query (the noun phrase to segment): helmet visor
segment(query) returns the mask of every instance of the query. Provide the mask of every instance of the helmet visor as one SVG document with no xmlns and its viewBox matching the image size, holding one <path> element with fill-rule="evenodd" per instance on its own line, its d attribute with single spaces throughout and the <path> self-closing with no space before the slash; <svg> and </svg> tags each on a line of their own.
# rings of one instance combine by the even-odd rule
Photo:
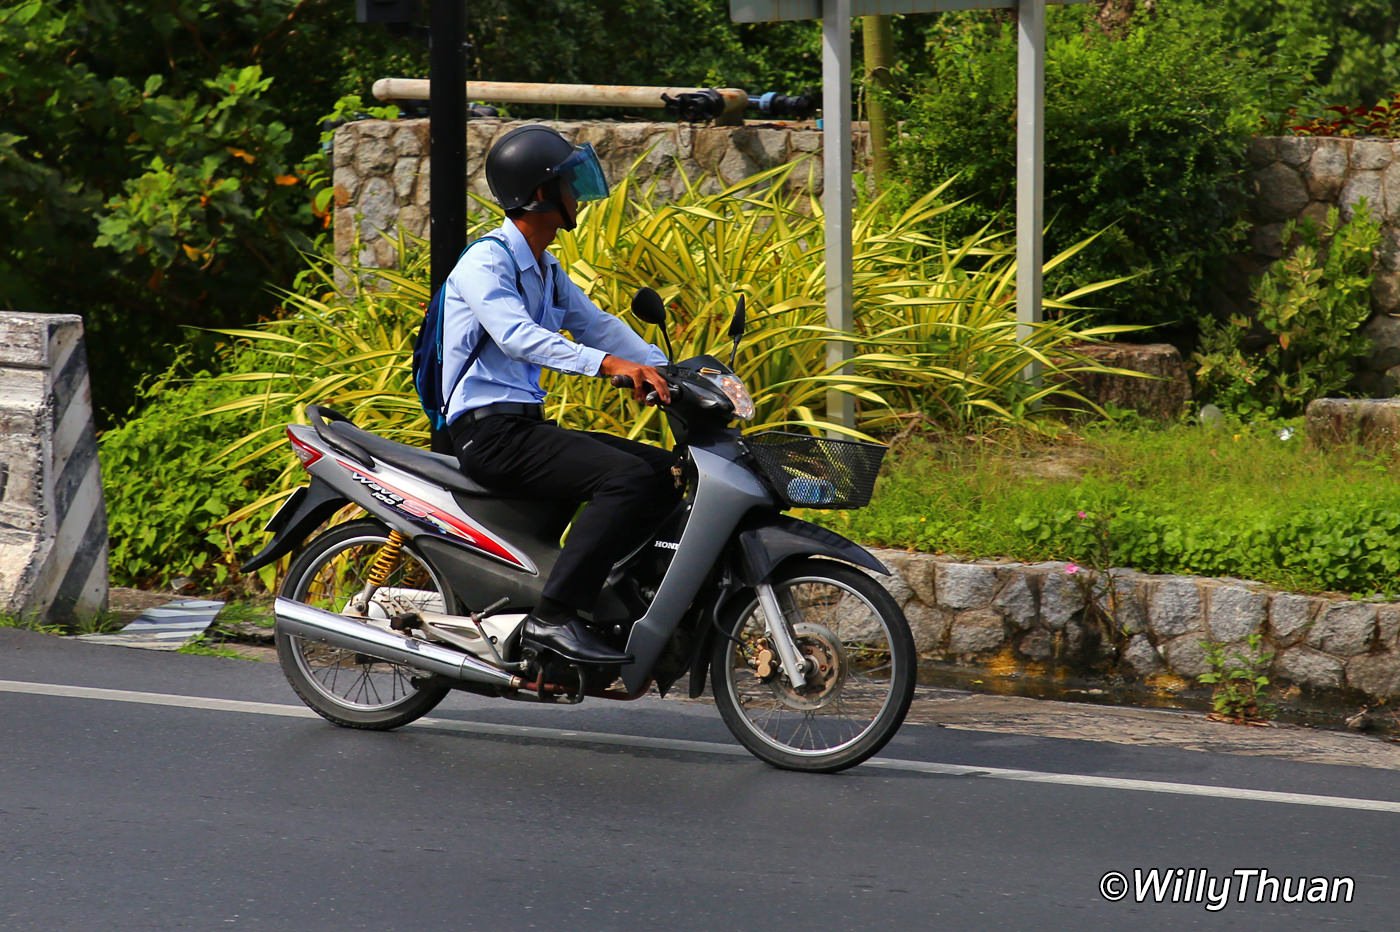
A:
<svg viewBox="0 0 1400 932">
<path fill-rule="evenodd" d="M 609 188 L 602 167 L 595 151 L 591 144 L 586 143 L 575 147 L 574 152 L 557 167 L 560 175 L 570 183 L 576 198 L 579 203 L 602 199 L 608 196 Z"/>
</svg>

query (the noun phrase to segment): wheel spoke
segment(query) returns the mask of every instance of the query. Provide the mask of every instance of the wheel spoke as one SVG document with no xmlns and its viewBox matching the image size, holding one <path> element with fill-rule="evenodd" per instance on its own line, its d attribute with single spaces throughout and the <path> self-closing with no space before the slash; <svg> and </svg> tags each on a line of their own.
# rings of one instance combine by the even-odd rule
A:
<svg viewBox="0 0 1400 932">
<path fill-rule="evenodd" d="M 332 705 L 359 712 L 389 710 L 415 699 L 419 691 L 413 672 L 404 666 L 359 655 L 354 652 L 292 636 L 293 662 L 302 670 L 311 686 Z M 386 542 L 385 535 L 368 532 L 326 550 L 320 562 L 296 580 L 290 580 L 284 596 L 333 613 L 345 613 L 366 588 L 369 575 Z M 385 622 L 396 610 L 388 598 L 422 607 L 445 605 L 443 590 L 425 566 L 406 547 L 369 605 L 369 621 Z"/>
<path fill-rule="evenodd" d="M 761 741 L 781 752 L 815 756 L 829 754 L 853 745 L 870 734 L 891 702 L 896 700 L 894 635 L 874 604 L 857 589 L 834 577 L 793 578 L 774 586 L 799 650 L 812 668 L 803 687 L 795 690 L 781 672 L 765 681 L 754 676 L 743 651 L 736 648 L 726 672 L 732 698 L 745 726 Z M 751 644 L 763 637 L 766 620 L 756 601 L 746 609 L 733 634 L 742 644 Z"/>
</svg>

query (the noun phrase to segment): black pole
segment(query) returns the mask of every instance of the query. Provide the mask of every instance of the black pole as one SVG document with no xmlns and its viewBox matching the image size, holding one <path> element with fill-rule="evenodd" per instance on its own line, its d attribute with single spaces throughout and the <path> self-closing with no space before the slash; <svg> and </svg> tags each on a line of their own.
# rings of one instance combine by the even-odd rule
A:
<svg viewBox="0 0 1400 932">
<path fill-rule="evenodd" d="M 447 277 L 465 245 L 466 229 L 466 134 L 465 65 L 463 51 L 465 28 L 465 0 L 430 0 L 430 154 L 431 158 L 430 209 L 431 288 L 434 294 Z"/>
</svg>

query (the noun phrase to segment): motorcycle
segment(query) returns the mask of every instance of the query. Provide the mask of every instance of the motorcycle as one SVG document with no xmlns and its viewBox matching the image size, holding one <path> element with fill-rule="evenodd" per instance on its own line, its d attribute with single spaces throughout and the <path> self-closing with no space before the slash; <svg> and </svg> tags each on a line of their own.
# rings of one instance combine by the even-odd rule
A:
<svg viewBox="0 0 1400 932">
<path fill-rule="evenodd" d="M 404 726 L 430 711 L 452 690 L 539 703 L 576 703 L 588 698 L 635 700 L 655 687 L 663 697 L 687 673 L 689 697 L 699 698 L 709 678 L 720 715 L 738 742 L 776 768 L 830 773 L 856 765 L 878 752 L 898 730 L 910 705 L 916 680 L 916 652 L 906 617 L 889 593 L 866 572 L 890 572 L 872 553 L 833 532 L 783 513 L 790 508 L 857 508 L 868 502 L 885 447 L 772 430 L 743 436 L 736 423 L 754 417 L 753 400 L 732 367 L 746 322 L 742 297 L 728 333 L 734 345 L 728 365 L 705 354 L 666 367 L 671 402 L 662 406 L 676 440 L 681 501 L 612 572 L 589 621 L 594 631 L 634 659 L 619 666 L 579 665 L 521 642 L 520 629 L 549 575 L 577 503 L 500 495 L 466 478 L 455 459 L 381 438 L 321 405 L 307 406 L 308 425 L 289 424 L 286 436 L 311 480 L 293 493 L 267 525 L 274 539 L 242 567 L 247 573 L 297 550 L 275 603 L 277 653 L 284 675 L 305 704 L 336 725 L 381 730 Z M 664 305 L 655 291 L 642 289 L 631 304 L 637 318 L 660 327 L 672 359 Z M 366 516 L 307 537 L 347 504 L 359 505 Z"/>
</svg>

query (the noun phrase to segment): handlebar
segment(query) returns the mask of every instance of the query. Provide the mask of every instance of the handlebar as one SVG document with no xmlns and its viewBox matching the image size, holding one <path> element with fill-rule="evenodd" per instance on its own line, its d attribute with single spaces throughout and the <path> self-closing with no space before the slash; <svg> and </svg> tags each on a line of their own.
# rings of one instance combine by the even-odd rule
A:
<svg viewBox="0 0 1400 932">
<path fill-rule="evenodd" d="M 634 380 L 628 375 L 613 375 L 609 380 L 612 386 L 622 389 L 629 389 L 634 387 Z M 668 381 L 667 386 L 673 401 L 680 397 L 683 391 L 681 385 Z M 645 397 L 645 404 L 655 406 L 659 404 L 659 395 L 653 390 Z"/>
</svg>

